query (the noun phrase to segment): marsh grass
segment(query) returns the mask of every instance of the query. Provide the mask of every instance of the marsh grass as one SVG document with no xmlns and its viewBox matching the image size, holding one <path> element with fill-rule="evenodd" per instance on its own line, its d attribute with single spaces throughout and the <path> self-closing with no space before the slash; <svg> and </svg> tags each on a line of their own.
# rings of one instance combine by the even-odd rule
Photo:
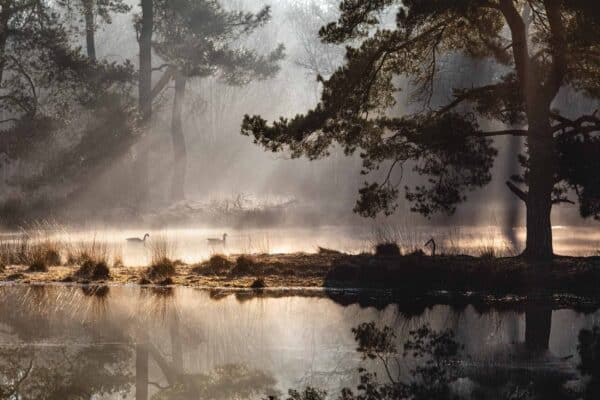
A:
<svg viewBox="0 0 600 400">
<path fill-rule="evenodd" d="M 107 261 L 94 261 L 89 259 L 84 261 L 80 268 L 76 271 L 75 275 L 80 278 L 90 280 L 105 280 L 110 278 L 110 270 L 106 262 Z"/>
<path fill-rule="evenodd" d="M 30 225 L 26 228 L 22 228 L 19 234 L 0 239 L 0 265 L 25 265 L 29 266 L 29 271 L 34 272 L 47 271 L 49 266 L 56 266 L 62 264 L 61 252 L 63 251 L 64 245 L 59 239 L 58 241 L 56 234 L 59 229 L 58 225 L 53 225 L 49 223 L 38 223 Z"/>
<path fill-rule="evenodd" d="M 96 235 L 94 235 L 91 241 L 68 242 L 67 251 L 67 256 L 66 263 L 69 265 L 81 265 L 88 261 L 92 261 L 97 263 L 102 262 L 108 265 L 109 255 L 109 249 L 106 242 L 97 240 Z"/>
<path fill-rule="evenodd" d="M 246 255 L 241 255 L 236 259 L 234 267 L 233 267 L 230 272 L 233 275 L 246 275 L 251 274 L 256 272 L 258 265 L 256 261 L 252 256 Z"/>
<path fill-rule="evenodd" d="M 245 243 L 242 249 L 242 253 L 247 254 L 270 254 L 271 250 L 269 234 L 265 233 L 265 234 L 248 235 Z"/>
<path fill-rule="evenodd" d="M 151 259 L 151 263 L 147 271 L 148 276 L 152 279 L 156 279 L 160 277 L 169 277 L 176 274 L 176 262 L 172 260 L 175 256 L 176 250 L 175 242 L 171 240 L 164 234 L 158 234 L 150 241 L 149 246 Z"/>
<path fill-rule="evenodd" d="M 422 251 L 423 245 L 427 240 L 426 235 L 407 224 L 397 225 L 384 224 L 373 227 L 370 241 L 371 247 L 377 255 L 393 255 L 410 254 Z"/>
<path fill-rule="evenodd" d="M 228 273 L 235 264 L 225 256 L 221 254 L 216 254 L 212 256 L 211 255 L 210 259 L 192 268 L 192 272 L 197 274 L 214 275 L 219 275 Z"/>
</svg>

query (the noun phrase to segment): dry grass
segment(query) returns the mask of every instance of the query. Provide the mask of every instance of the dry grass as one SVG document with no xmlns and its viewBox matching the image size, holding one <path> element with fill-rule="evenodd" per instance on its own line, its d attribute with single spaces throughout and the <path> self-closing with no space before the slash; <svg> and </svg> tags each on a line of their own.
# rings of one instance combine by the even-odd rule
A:
<svg viewBox="0 0 600 400">
<path fill-rule="evenodd" d="M 56 239 L 56 233 L 59 228 L 55 225 L 47 223 L 35 223 L 26 229 L 22 229 L 18 235 L 6 238 L 0 240 L 0 265 L 29 265 L 29 271 L 35 272 L 46 271 L 49 266 L 57 266 L 62 264 L 61 253 L 64 247 L 63 243 Z"/>
<path fill-rule="evenodd" d="M 105 261 L 97 261 L 89 260 L 84 261 L 80 268 L 76 272 L 75 274 L 78 278 L 88 280 L 106 280 L 110 278 L 110 270 L 108 266 Z"/>
<path fill-rule="evenodd" d="M 230 272 L 233 275 L 247 275 L 256 272 L 257 263 L 254 257 L 247 255 L 240 255 L 236 260 L 235 264 L 233 268 Z"/>
<path fill-rule="evenodd" d="M 67 265 L 82 265 L 87 261 L 92 261 L 96 263 L 102 262 L 108 265 L 109 253 L 108 245 L 104 242 L 96 240 L 95 234 L 91 241 L 70 242 L 67 248 Z"/>
<path fill-rule="evenodd" d="M 372 229 L 370 242 L 371 248 L 375 250 L 377 254 L 382 255 L 382 253 L 378 253 L 378 246 L 388 245 L 388 247 L 379 249 L 384 251 L 387 250 L 394 251 L 393 244 L 398 248 L 399 254 L 409 254 L 423 251 L 425 242 L 430 238 L 423 233 L 413 228 L 414 224 L 407 223 L 398 225 L 383 224 L 376 226 Z M 398 255 L 398 253 L 394 253 L 389 255 Z"/>
<path fill-rule="evenodd" d="M 202 263 L 192 268 L 192 272 L 203 275 L 220 275 L 229 273 L 234 264 L 233 262 L 229 260 L 225 255 L 217 254 L 212 256 L 209 260 Z"/>
<path fill-rule="evenodd" d="M 151 254 L 151 264 L 148 269 L 147 273 L 150 279 L 154 280 L 158 278 L 163 278 L 172 276 L 176 274 L 175 263 L 173 259 L 175 255 L 176 247 L 174 242 L 170 240 L 165 234 L 158 234 L 150 242 L 149 246 Z"/>
</svg>

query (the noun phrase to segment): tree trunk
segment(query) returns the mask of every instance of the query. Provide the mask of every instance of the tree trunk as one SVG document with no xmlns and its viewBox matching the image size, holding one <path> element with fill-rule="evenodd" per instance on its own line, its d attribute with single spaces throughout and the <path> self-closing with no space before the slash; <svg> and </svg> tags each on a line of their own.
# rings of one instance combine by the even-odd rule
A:
<svg viewBox="0 0 600 400">
<path fill-rule="evenodd" d="M 535 261 L 552 259 L 553 251 L 551 219 L 552 200 L 551 196 L 554 185 L 554 173 L 556 166 L 556 160 L 554 148 L 554 142 L 551 132 L 547 111 L 538 114 L 532 122 L 530 118 L 528 141 L 529 168 L 528 177 L 527 213 L 526 220 L 527 227 L 526 246 L 524 254 L 527 258 Z"/>
<path fill-rule="evenodd" d="M 148 354 L 148 349 L 146 345 L 142 344 L 136 344 L 135 348 L 136 358 L 136 371 L 135 400 L 148 400 L 148 363 L 149 359 Z"/>
<path fill-rule="evenodd" d="M 543 304 L 533 304 L 526 307 L 526 317 L 525 342 L 527 350 L 533 353 L 540 353 L 548 350 L 551 327 L 552 311 L 551 307 Z"/>
<path fill-rule="evenodd" d="M 152 76 L 151 53 L 153 26 L 153 0 L 141 0 L 142 13 L 139 40 L 139 84 L 138 88 L 139 94 L 139 109 L 144 129 L 148 129 L 148 125 L 152 112 L 152 103 L 151 92 Z M 136 182 L 136 192 L 135 201 L 139 212 L 148 199 L 149 190 L 148 163 L 148 153 L 149 149 L 148 140 L 141 138 L 137 145 L 137 155 L 134 167 L 134 178 Z"/>
<path fill-rule="evenodd" d="M 8 25 L 11 15 L 11 11 L 9 7 L 3 7 L 0 11 L 0 85 L 3 80 L 3 74 L 5 63 L 5 51 L 6 45 L 8 38 Z"/>
<path fill-rule="evenodd" d="M 90 60 L 94 61 L 96 60 L 95 37 L 95 30 L 94 15 L 93 0 L 83 0 L 84 17 L 85 21 L 86 37 L 86 42 L 87 54 Z"/>
<path fill-rule="evenodd" d="M 153 0 L 141 0 L 142 13 L 139 40 L 139 108 L 143 121 L 146 121 L 150 118 L 152 110 L 151 87 L 152 74 L 151 53 L 153 26 Z"/>
<path fill-rule="evenodd" d="M 171 130 L 173 150 L 174 160 L 174 164 L 171 189 L 171 200 L 174 202 L 183 200 L 185 196 L 185 180 L 187 164 L 187 156 L 185 140 L 183 132 L 181 115 L 186 83 L 186 77 L 178 72 L 175 77 L 175 90 L 172 113 L 172 121 Z"/>
</svg>

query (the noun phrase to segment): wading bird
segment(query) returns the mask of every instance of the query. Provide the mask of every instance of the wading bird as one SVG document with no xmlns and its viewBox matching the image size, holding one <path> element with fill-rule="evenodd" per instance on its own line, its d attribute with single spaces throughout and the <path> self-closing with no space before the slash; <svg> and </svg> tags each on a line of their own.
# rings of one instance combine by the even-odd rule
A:
<svg viewBox="0 0 600 400">
<path fill-rule="evenodd" d="M 147 233 L 146 233 L 143 238 L 144 239 L 141 239 L 137 237 L 128 238 L 125 240 L 129 243 L 144 243 L 147 237 L 148 238 L 150 235 Z"/>
<path fill-rule="evenodd" d="M 208 238 L 207 240 L 208 244 L 213 245 L 225 245 L 227 234 L 228 233 L 224 233 L 222 239 L 214 238 Z"/>
</svg>

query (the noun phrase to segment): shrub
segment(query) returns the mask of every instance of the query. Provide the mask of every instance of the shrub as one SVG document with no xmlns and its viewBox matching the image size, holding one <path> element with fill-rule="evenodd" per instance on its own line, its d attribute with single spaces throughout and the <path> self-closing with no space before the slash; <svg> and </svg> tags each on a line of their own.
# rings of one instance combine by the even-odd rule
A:
<svg viewBox="0 0 600 400">
<path fill-rule="evenodd" d="M 212 256 L 209 260 L 193 268 L 192 272 L 199 274 L 215 274 L 215 275 L 227 273 L 233 266 L 235 264 L 225 257 L 226 256 L 216 254 Z"/>
<path fill-rule="evenodd" d="M 54 266 L 61 265 L 61 257 L 59 253 L 56 249 L 48 248 L 50 249 L 46 249 L 45 257 L 46 259 L 46 263 L 51 266 Z"/>
<path fill-rule="evenodd" d="M 401 255 L 399 246 L 395 243 L 394 242 L 391 242 L 387 243 L 380 243 L 375 246 L 375 254 L 378 256 L 399 256 Z"/>
<path fill-rule="evenodd" d="M 232 274 L 237 275 L 242 275 L 249 274 L 255 271 L 257 265 L 255 261 L 252 257 L 245 255 L 240 255 L 236 260 L 234 268 L 231 271 Z"/>
<path fill-rule="evenodd" d="M 34 259 L 29 266 L 28 271 L 31 272 L 47 272 L 48 268 L 44 260 L 42 259 Z"/>
<path fill-rule="evenodd" d="M 251 285 L 250 287 L 254 289 L 261 289 L 266 287 L 267 286 L 263 278 L 257 278 Z"/>
<path fill-rule="evenodd" d="M 176 271 L 174 263 L 170 259 L 166 258 L 156 261 L 149 267 L 147 272 L 150 278 L 154 279 L 158 277 L 167 277 L 175 275 Z"/>
<path fill-rule="evenodd" d="M 77 270 L 76 275 L 80 278 L 92 280 L 102 280 L 109 279 L 110 275 L 110 269 L 105 261 L 97 261 L 89 260 L 84 261 L 80 268 Z"/>
</svg>

